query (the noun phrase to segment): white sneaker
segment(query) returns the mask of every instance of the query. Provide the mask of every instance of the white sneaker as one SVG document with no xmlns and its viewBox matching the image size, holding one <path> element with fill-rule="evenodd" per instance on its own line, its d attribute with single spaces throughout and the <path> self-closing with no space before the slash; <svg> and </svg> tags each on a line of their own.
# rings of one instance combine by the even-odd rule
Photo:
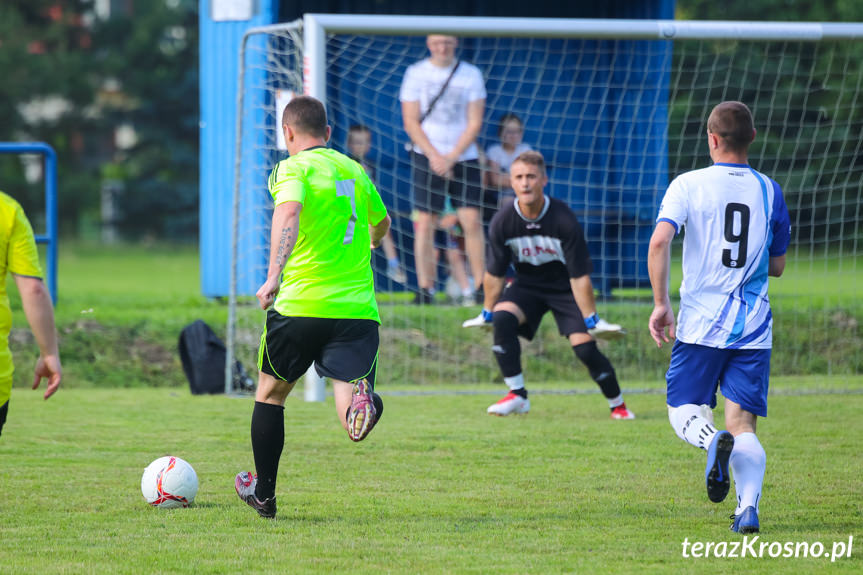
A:
<svg viewBox="0 0 863 575">
<path fill-rule="evenodd" d="M 388 266 L 386 276 L 387 274 L 388 278 L 397 283 L 403 284 L 407 284 L 407 276 L 404 270 L 399 266 Z"/>
<path fill-rule="evenodd" d="M 529 412 L 530 406 L 530 401 L 512 392 L 510 392 L 503 398 L 488 408 L 487 413 L 491 415 L 504 416 L 512 414 L 524 414 Z"/>
<path fill-rule="evenodd" d="M 600 318 L 594 328 L 588 329 L 588 333 L 594 338 L 608 340 L 615 340 L 623 338 L 627 332 L 618 324 L 612 324 L 603 319 Z"/>
</svg>

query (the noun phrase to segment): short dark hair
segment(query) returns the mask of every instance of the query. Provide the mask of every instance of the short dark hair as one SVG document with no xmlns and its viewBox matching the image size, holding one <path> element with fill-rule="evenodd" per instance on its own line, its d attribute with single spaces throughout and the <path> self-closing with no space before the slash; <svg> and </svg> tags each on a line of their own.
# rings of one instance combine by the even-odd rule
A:
<svg viewBox="0 0 863 575">
<path fill-rule="evenodd" d="M 754 123 L 752 113 L 746 105 L 738 101 L 725 101 L 714 107 L 708 119 L 707 126 L 708 131 L 722 138 L 729 150 L 737 152 L 745 152 L 753 140 Z"/>
<path fill-rule="evenodd" d="M 358 133 L 366 133 L 371 134 L 371 131 L 369 127 L 363 124 L 351 124 L 348 131 L 349 134 Z"/>
<path fill-rule="evenodd" d="M 304 95 L 295 97 L 286 105 L 282 117 L 282 125 L 289 125 L 297 132 L 311 136 L 326 138 L 327 128 L 327 115 L 323 105 L 318 99 Z"/>
<path fill-rule="evenodd" d="M 501 137 L 503 132 L 504 126 L 507 122 L 514 121 L 518 123 L 524 129 L 524 124 L 520 117 L 514 113 L 509 112 L 500 117 L 497 134 L 499 138 Z"/>
<path fill-rule="evenodd" d="M 530 150 L 522 153 L 513 160 L 513 164 L 519 162 L 538 167 L 542 173 L 545 173 L 546 169 L 545 161 L 543 155 L 539 152 L 534 150 Z"/>
</svg>

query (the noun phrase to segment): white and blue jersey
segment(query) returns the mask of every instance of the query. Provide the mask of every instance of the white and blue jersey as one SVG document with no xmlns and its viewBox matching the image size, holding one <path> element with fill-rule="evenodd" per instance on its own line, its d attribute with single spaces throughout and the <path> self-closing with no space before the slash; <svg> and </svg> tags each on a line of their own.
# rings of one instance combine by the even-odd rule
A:
<svg viewBox="0 0 863 575">
<path fill-rule="evenodd" d="M 683 342 L 724 349 L 770 349 L 772 345 L 772 316 L 768 295 L 768 259 L 785 254 L 790 241 L 790 219 L 780 186 L 775 181 L 744 164 L 717 163 L 710 167 L 685 173 L 672 181 L 661 204 L 657 220 L 671 223 L 678 233 L 685 227 L 683 247 L 683 279 L 680 290 L 680 309 L 677 322 L 677 339 Z"/>
</svg>

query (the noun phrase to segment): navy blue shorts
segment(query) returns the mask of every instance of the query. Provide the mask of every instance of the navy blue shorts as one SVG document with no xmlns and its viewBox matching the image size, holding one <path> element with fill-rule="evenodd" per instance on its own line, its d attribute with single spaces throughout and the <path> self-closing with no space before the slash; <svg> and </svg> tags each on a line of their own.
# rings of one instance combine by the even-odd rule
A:
<svg viewBox="0 0 863 575">
<path fill-rule="evenodd" d="M 364 319 L 336 319 L 284 316 L 271 309 L 267 315 L 266 329 L 262 335 L 259 352 L 258 367 L 261 371 L 281 380 L 293 382 L 303 375 L 314 362 L 318 374 L 322 377 L 348 382 L 366 377 L 374 388 L 379 341 L 379 326 L 376 321 Z"/>
<path fill-rule="evenodd" d="M 670 365 L 666 375 L 667 387 L 667 404 L 672 407 L 689 404 L 716 406 L 716 390 L 720 389 L 724 397 L 738 404 L 746 411 L 766 418 L 771 349 L 721 349 L 677 341 L 673 344 Z"/>
</svg>

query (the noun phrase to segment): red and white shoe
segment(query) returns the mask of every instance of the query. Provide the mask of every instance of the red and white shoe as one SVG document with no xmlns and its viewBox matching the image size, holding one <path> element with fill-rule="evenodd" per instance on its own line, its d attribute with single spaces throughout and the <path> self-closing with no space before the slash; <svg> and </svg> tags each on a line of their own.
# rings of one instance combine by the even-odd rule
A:
<svg viewBox="0 0 863 575">
<path fill-rule="evenodd" d="M 615 420 L 630 420 L 635 419 L 634 413 L 629 410 L 624 403 L 612 409 L 610 417 Z"/>
<path fill-rule="evenodd" d="M 512 392 L 510 392 L 503 398 L 494 404 L 488 407 L 487 412 L 490 415 L 505 416 L 512 414 L 525 414 L 529 412 L 530 406 L 530 401 Z"/>
</svg>

